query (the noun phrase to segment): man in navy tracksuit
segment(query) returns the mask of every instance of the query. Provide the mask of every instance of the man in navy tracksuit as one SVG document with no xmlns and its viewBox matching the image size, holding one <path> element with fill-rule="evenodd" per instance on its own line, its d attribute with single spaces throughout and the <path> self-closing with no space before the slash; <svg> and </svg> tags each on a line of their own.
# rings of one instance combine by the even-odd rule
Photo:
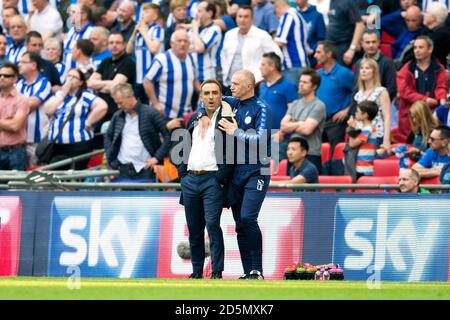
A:
<svg viewBox="0 0 450 320">
<path fill-rule="evenodd" d="M 243 279 L 263 279 L 262 256 L 262 235 L 257 220 L 263 201 L 265 197 L 270 179 L 270 134 L 272 118 L 270 108 L 254 95 L 255 83 L 254 75 L 250 71 L 240 70 L 233 75 L 232 79 L 231 90 L 233 97 L 222 98 L 231 105 L 235 114 L 233 122 L 223 119 L 219 120 L 219 128 L 223 130 L 229 135 L 234 136 L 236 145 L 235 152 L 235 163 L 233 176 L 231 180 L 229 197 L 236 225 L 237 239 L 244 271 Z M 242 151 L 245 145 L 245 153 Z"/>
</svg>

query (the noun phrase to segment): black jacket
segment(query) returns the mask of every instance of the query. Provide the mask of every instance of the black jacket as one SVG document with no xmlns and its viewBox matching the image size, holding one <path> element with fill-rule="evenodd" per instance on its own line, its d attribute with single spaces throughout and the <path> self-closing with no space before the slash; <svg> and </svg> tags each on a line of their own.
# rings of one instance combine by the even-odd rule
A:
<svg viewBox="0 0 450 320">
<path fill-rule="evenodd" d="M 216 177 L 220 184 L 224 185 L 224 206 L 229 208 L 228 195 L 230 191 L 229 186 L 229 182 L 231 178 L 234 166 L 231 164 L 226 163 L 232 161 L 233 163 L 234 159 L 232 156 L 227 162 L 226 150 L 227 152 L 227 145 L 234 142 L 233 137 L 229 136 L 224 132 L 218 128 L 218 123 L 222 117 L 222 108 L 220 108 L 215 125 L 215 152 L 217 161 L 218 170 L 216 174 Z M 191 118 L 187 126 L 187 130 L 183 129 L 177 129 L 172 136 L 181 138 L 174 142 L 173 151 L 175 152 L 171 152 L 172 161 L 177 167 L 180 180 L 188 173 L 187 166 L 192 144 L 192 136 L 195 126 L 198 126 L 197 114 L 194 114 Z M 179 160 L 183 159 L 183 161 L 177 161 L 172 157 L 175 155 L 179 156 Z M 183 204 L 183 199 L 181 193 L 180 203 Z M 230 148 L 234 148 L 232 143 Z M 188 151 L 185 154 L 184 151 Z"/>
<path fill-rule="evenodd" d="M 156 157 L 161 164 L 168 154 L 170 146 L 170 135 L 166 128 L 166 120 L 156 109 L 138 102 L 135 108 L 135 110 L 139 118 L 139 135 L 146 149 L 152 157 Z M 125 125 L 125 119 L 126 113 L 122 110 L 118 110 L 114 114 L 105 137 L 105 145 L 107 160 L 109 164 L 113 169 L 117 169 L 119 164 L 117 158 L 120 150 L 121 142 L 121 135 Z M 163 137 L 163 141 L 161 142 L 160 133 Z"/>
</svg>

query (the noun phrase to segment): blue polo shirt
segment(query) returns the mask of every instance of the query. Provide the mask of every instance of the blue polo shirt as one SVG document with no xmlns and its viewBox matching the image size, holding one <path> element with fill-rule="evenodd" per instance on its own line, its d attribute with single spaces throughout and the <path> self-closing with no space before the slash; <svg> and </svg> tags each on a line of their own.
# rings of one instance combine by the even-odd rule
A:
<svg viewBox="0 0 450 320">
<path fill-rule="evenodd" d="M 253 12 L 253 24 L 259 28 L 264 30 L 271 34 L 276 32 L 279 24 L 279 20 L 274 11 L 273 6 L 271 2 L 266 2 L 261 5 L 259 4 L 254 7 Z"/>
<path fill-rule="evenodd" d="M 296 170 L 292 165 L 289 171 L 289 174 L 291 178 L 292 179 L 299 175 L 303 176 L 305 179 L 307 184 L 308 183 L 318 183 L 318 171 L 316 167 L 313 163 L 306 159 L 305 158 L 302 164 L 297 170 Z"/>
<path fill-rule="evenodd" d="M 273 84 L 269 88 L 266 82 L 262 82 L 259 89 L 259 98 L 263 101 L 271 108 L 272 112 L 272 129 L 280 129 L 280 124 L 282 119 L 287 112 L 288 104 L 289 103 L 297 99 L 298 99 L 298 95 L 297 88 L 293 83 L 287 80 L 282 77 L 282 78 Z"/>
<path fill-rule="evenodd" d="M 327 73 L 322 69 L 318 71 L 321 77 L 321 83 L 316 96 L 326 105 L 327 118 L 347 107 L 351 100 L 352 91 L 354 80 L 354 74 L 347 68 L 337 63 L 336 63 L 334 67 Z"/>
<path fill-rule="evenodd" d="M 433 168 L 441 166 L 442 167 L 446 165 L 448 163 L 450 163 L 450 156 L 446 154 L 442 155 L 437 152 L 437 151 L 430 149 L 428 149 L 418 162 L 422 167 L 427 168 Z"/>
</svg>

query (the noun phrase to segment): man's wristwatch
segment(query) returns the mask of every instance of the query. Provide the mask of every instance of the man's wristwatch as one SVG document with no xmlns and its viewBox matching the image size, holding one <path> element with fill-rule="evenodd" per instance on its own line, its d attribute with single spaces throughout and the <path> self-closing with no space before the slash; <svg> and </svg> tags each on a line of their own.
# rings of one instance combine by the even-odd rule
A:
<svg viewBox="0 0 450 320">
<path fill-rule="evenodd" d="M 352 44 L 351 44 L 349 48 L 350 50 L 355 51 L 356 50 L 356 46 Z"/>
<path fill-rule="evenodd" d="M 198 121 L 206 114 L 204 114 L 201 112 L 197 112 L 197 121 Z"/>
</svg>

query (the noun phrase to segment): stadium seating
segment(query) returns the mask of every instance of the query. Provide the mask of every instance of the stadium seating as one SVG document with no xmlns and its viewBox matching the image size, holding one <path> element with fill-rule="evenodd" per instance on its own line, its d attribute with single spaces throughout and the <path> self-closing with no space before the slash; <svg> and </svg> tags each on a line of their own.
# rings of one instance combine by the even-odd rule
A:
<svg viewBox="0 0 450 320">
<path fill-rule="evenodd" d="M 97 155 L 93 156 L 90 158 L 88 163 L 87 166 L 88 169 L 97 168 L 101 167 L 103 162 L 103 159 L 105 155 L 105 153 L 104 153 Z M 94 151 L 96 151 L 95 149 Z"/>
<path fill-rule="evenodd" d="M 434 177 L 432 178 L 423 178 L 420 180 L 420 184 L 429 184 L 427 185 L 434 184 L 438 184 L 440 183 L 439 178 L 440 177 Z"/>
<path fill-rule="evenodd" d="M 367 176 L 363 176 L 358 179 L 357 184 L 398 184 L 398 177 L 396 176 Z M 358 193 L 377 193 L 392 192 L 396 192 L 396 190 L 371 189 L 356 189 L 355 192 Z"/>
<path fill-rule="evenodd" d="M 272 159 L 270 162 L 270 172 L 272 176 L 286 176 L 287 174 L 287 167 L 288 163 L 287 159 L 285 159 L 281 160 L 278 164 L 278 167 L 276 161 Z"/>
<path fill-rule="evenodd" d="M 343 151 L 345 147 L 345 143 L 341 142 L 336 145 L 332 156 L 331 163 L 331 174 L 334 175 L 339 176 L 344 174 L 344 165 L 342 160 L 343 160 L 345 155 Z"/>
<path fill-rule="evenodd" d="M 329 170 L 331 163 L 331 147 L 330 143 L 322 143 L 321 148 L 321 157 L 322 169 L 322 173 L 323 175 L 327 175 L 329 174 Z"/>
<path fill-rule="evenodd" d="M 321 175 L 318 177 L 319 183 L 320 184 L 351 184 L 352 180 L 351 176 L 329 176 Z M 336 189 L 324 189 L 320 191 L 323 192 L 336 192 Z M 347 190 L 341 190 L 339 191 L 351 192 L 351 188 Z"/>
<path fill-rule="evenodd" d="M 374 161 L 374 168 L 373 168 L 375 177 L 382 176 L 380 177 L 387 176 L 398 176 L 400 168 L 399 165 L 399 160 L 397 159 L 392 160 L 386 159 L 377 159 L 375 160 Z"/>
</svg>

